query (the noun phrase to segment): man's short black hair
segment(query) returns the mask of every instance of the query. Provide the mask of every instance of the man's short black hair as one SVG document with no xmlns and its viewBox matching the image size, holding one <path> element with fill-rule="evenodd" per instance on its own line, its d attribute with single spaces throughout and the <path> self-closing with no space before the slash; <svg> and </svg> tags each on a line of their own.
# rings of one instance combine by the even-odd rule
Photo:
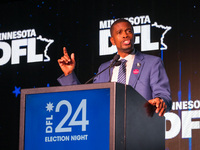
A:
<svg viewBox="0 0 200 150">
<path fill-rule="evenodd" d="M 125 22 L 129 23 L 132 28 L 133 31 L 133 27 L 131 23 L 127 20 L 123 18 L 121 18 L 117 20 L 111 25 L 110 31 L 111 37 L 113 32 L 113 27 L 117 24 L 121 22 Z"/>
</svg>

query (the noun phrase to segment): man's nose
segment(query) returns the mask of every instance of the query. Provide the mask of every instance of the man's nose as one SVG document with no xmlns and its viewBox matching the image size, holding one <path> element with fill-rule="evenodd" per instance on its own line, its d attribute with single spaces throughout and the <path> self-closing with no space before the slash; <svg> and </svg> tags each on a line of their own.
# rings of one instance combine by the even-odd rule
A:
<svg viewBox="0 0 200 150">
<path fill-rule="evenodd" d="M 129 35 L 125 32 L 123 32 L 123 36 L 122 34 L 123 38 L 127 38 L 128 36 Z"/>
</svg>

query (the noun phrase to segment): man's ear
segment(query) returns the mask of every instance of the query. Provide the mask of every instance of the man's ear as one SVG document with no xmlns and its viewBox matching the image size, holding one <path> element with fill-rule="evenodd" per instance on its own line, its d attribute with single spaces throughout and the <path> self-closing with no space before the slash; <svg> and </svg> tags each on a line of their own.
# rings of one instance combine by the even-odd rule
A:
<svg viewBox="0 0 200 150">
<path fill-rule="evenodd" d="M 116 45 L 114 41 L 113 37 L 110 37 L 110 42 L 113 44 L 111 45 Z"/>
</svg>

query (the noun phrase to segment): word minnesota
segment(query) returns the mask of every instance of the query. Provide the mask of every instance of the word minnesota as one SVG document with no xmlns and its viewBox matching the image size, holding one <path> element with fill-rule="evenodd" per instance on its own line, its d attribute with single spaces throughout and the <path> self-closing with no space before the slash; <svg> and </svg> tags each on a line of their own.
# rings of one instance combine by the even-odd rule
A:
<svg viewBox="0 0 200 150">
<path fill-rule="evenodd" d="M 22 30 L 9 32 L 0 33 L 0 39 L 1 41 L 6 40 L 18 39 L 22 38 L 35 37 L 36 35 L 35 29 L 26 29 L 28 30 L 24 30 L 20 31 Z"/>
<path fill-rule="evenodd" d="M 51 136 L 45 137 L 45 142 L 57 142 L 72 141 L 82 141 L 87 140 L 88 136 L 89 135 L 73 135 L 69 136 Z"/>
<path fill-rule="evenodd" d="M 25 30 L 21 30 L 9 32 L 4 32 L 0 33 L 0 66 L 7 64 L 10 60 L 12 65 L 16 64 L 20 64 L 21 58 L 22 57 L 26 57 L 27 59 L 27 63 L 43 62 L 49 62 L 50 60 L 50 58 L 47 53 L 49 46 L 55 41 L 52 39 L 48 39 L 44 38 L 40 35 L 37 37 L 35 29 L 23 29 Z M 45 47 L 44 46 L 42 47 L 36 48 L 38 40 L 39 41 L 45 42 L 47 43 Z M 43 49 L 44 50 L 42 54 L 41 52 L 41 49 Z M 39 48 L 40 52 L 38 52 L 37 48 L 38 50 Z"/>
</svg>

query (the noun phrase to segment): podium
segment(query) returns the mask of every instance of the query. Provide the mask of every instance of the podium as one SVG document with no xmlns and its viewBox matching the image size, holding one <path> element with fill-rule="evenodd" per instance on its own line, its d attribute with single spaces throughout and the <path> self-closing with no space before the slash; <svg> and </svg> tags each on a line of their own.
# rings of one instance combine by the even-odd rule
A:
<svg viewBox="0 0 200 150">
<path fill-rule="evenodd" d="M 65 86 L 29 89 L 24 89 L 21 91 L 20 114 L 20 125 L 19 146 L 19 150 L 67 150 L 165 150 L 165 118 L 154 114 L 153 117 L 149 117 L 144 106 L 147 102 L 140 94 L 135 91 L 131 86 L 115 83 L 104 83 L 81 85 Z"/>
</svg>

